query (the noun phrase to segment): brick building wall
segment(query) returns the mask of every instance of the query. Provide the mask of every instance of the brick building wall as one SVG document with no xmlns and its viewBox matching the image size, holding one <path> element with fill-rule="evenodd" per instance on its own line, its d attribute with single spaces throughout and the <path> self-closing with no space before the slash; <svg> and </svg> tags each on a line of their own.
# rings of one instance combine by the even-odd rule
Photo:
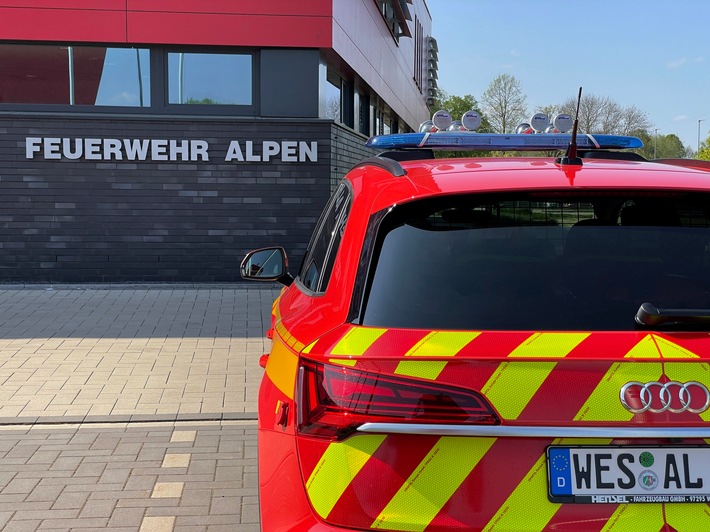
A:
<svg viewBox="0 0 710 532">
<path fill-rule="evenodd" d="M 351 168 L 364 159 L 376 155 L 377 151 L 365 147 L 366 137 L 347 128 L 334 124 L 332 128 L 330 157 L 331 159 L 331 187 L 333 191 L 340 180 Z"/>
<path fill-rule="evenodd" d="M 270 245 L 283 245 L 289 254 L 292 271 L 298 268 L 317 218 L 332 189 L 333 182 L 359 160 L 370 155 L 360 135 L 327 121 L 269 120 L 200 118 L 55 116 L 45 118 L 35 114 L 0 117 L 0 282 L 231 282 L 240 280 L 238 266 L 247 250 Z M 129 160 L 124 149 L 118 161 L 115 143 L 129 142 L 197 140 L 210 159 L 206 161 L 193 149 L 194 161 L 182 150 L 170 157 L 164 141 L 152 158 L 150 148 L 144 160 Z M 276 152 L 268 161 L 247 159 L 263 158 L 264 141 Z M 68 139 L 71 158 L 64 153 L 55 138 Z M 83 144 L 83 156 L 76 158 L 76 138 Z M 299 154 L 299 147 L 318 148 L 315 160 L 311 151 Z M 107 139 L 112 139 L 114 153 L 107 146 Z"/>
</svg>

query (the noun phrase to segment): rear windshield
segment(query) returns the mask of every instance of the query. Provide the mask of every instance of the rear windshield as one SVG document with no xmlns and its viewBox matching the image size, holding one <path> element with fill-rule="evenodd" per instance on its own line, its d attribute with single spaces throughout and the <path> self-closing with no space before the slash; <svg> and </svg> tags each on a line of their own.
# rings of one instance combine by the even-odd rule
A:
<svg viewBox="0 0 710 532">
<path fill-rule="evenodd" d="M 535 194 L 459 196 L 420 201 L 396 207 L 382 219 L 376 239 L 361 316 L 362 323 L 369 326 L 437 329 L 502 330 L 633 330 L 636 326 L 634 318 L 642 302 L 666 309 L 710 309 L 710 196 L 695 194 L 650 194 L 607 192 L 578 196 Z"/>
</svg>

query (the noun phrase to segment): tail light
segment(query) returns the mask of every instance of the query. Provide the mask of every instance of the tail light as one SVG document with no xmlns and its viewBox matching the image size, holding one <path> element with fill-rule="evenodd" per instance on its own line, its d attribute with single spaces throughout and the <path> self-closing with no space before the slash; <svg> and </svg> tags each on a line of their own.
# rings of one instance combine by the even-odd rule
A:
<svg viewBox="0 0 710 532">
<path fill-rule="evenodd" d="M 343 439 L 352 433 L 362 424 L 367 422 L 447 424 L 499 424 L 499 419 L 485 399 L 476 392 L 431 382 L 359 371 L 351 368 L 302 361 L 299 378 L 299 393 L 298 430 L 300 434 L 320 437 L 335 440 Z"/>
</svg>

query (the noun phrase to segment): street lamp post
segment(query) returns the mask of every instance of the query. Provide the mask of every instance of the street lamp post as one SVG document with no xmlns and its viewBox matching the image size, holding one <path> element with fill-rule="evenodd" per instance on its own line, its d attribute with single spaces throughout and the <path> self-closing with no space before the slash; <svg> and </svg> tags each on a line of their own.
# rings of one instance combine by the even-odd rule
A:
<svg viewBox="0 0 710 532">
<path fill-rule="evenodd" d="M 657 136 L 658 128 L 655 128 L 654 131 L 654 159 L 658 158 L 657 157 Z"/>
<path fill-rule="evenodd" d="M 697 147 L 697 151 L 699 154 L 700 146 L 700 127 L 701 122 L 705 121 L 705 119 L 698 119 L 698 128 Z"/>
</svg>

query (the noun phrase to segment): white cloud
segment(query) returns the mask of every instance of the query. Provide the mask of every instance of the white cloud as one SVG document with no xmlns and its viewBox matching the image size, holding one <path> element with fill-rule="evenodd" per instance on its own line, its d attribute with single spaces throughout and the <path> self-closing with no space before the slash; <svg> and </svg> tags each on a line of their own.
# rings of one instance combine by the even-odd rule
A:
<svg viewBox="0 0 710 532">
<path fill-rule="evenodd" d="M 677 69 L 682 67 L 692 62 L 698 64 L 703 63 L 705 60 L 704 56 L 697 56 L 690 58 L 685 56 L 680 58 L 666 62 L 666 67 L 670 69 Z"/>
<path fill-rule="evenodd" d="M 137 94 L 124 91 L 118 94 L 111 98 L 111 103 L 118 105 L 136 105 L 138 102 L 138 98 Z"/>
<path fill-rule="evenodd" d="M 673 118 L 674 123 L 675 122 L 680 122 L 685 121 L 689 118 L 685 115 L 679 115 Z"/>
<path fill-rule="evenodd" d="M 683 57 L 678 59 L 677 59 L 666 63 L 667 68 L 672 69 L 680 68 L 688 62 L 688 58 L 687 57 Z"/>
</svg>

